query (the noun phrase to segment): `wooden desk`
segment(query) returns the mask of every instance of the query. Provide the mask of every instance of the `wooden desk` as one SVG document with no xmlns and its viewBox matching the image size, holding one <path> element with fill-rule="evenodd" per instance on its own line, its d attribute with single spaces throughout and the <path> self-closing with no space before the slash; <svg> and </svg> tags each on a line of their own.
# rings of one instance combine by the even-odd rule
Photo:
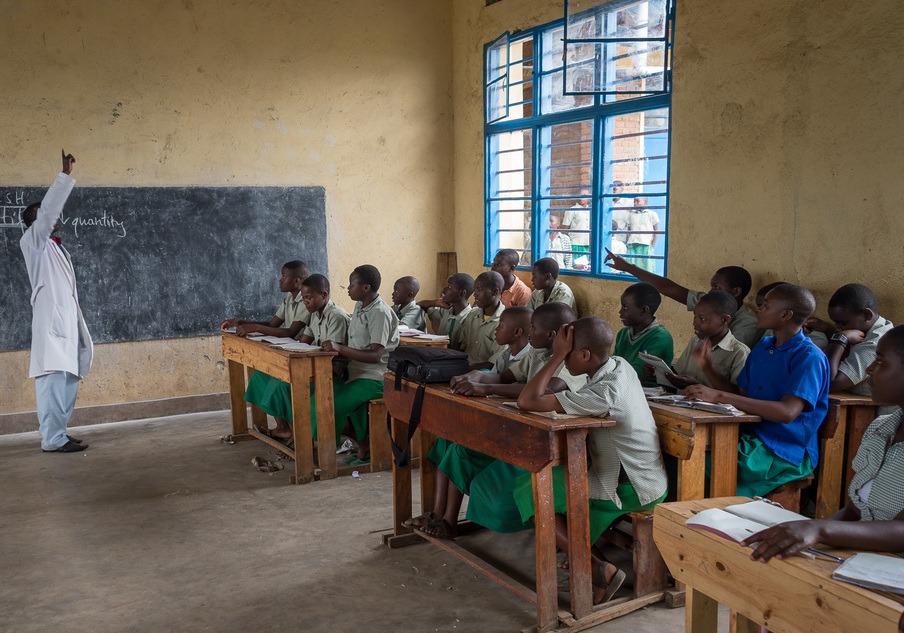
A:
<svg viewBox="0 0 904 633">
<path fill-rule="evenodd" d="M 426 456 L 437 435 L 526 469 L 532 473 L 536 514 L 536 590 L 525 586 L 451 541 L 431 538 L 403 527 L 402 522 L 411 516 L 411 470 L 393 467 L 393 512 L 394 534 L 383 539 L 391 547 L 401 547 L 424 538 L 449 552 L 537 607 L 537 631 L 550 631 L 560 623 L 582 629 L 660 600 L 663 591 L 631 600 L 616 600 L 595 609 L 592 604 L 586 440 L 589 429 L 615 425 L 614 421 L 601 418 L 552 419 L 503 407 L 503 398 L 467 398 L 453 394 L 445 385 L 427 387 L 423 403 L 421 429 L 421 455 Z M 551 468 L 559 464 L 565 464 L 568 498 L 571 611 L 558 609 L 555 556 L 554 513 Z M 417 385 L 405 380 L 401 392 L 394 391 L 394 376 L 387 372 L 384 384 L 384 401 L 394 420 L 393 436 L 397 440 L 407 438 L 407 423 Z M 436 467 L 426 459 L 421 459 L 421 494 L 423 511 L 432 510 Z"/>
<path fill-rule="evenodd" d="M 711 464 L 710 497 L 735 495 L 737 480 L 737 449 L 740 423 L 760 422 L 760 417 L 753 415 L 734 416 L 649 402 L 650 408 L 657 425 L 664 452 L 679 457 L 678 468 L 677 497 L 679 501 L 705 498 L 705 486 L 706 448 L 710 448 Z"/>
<path fill-rule="evenodd" d="M 332 358 L 337 354 L 323 351 L 293 352 L 272 348 L 266 343 L 224 332 L 222 339 L 223 355 L 228 362 L 230 397 L 233 432 L 229 439 L 235 441 L 256 438 L 284 453 L 294 457 L 294 473 L 290 480 L 295 484 L 308 483 L 316 478 L 329 479 L 337 477 L 332 376 Z M 254 429 L 249 429 L 244 395 L 246 387 L 246 366 L 249 376 L 253 369 L 290 383 L 293 417 L 294 453 L 281 443 L 260 433 Z M 320 421 L 317 438 L 319 471 L 316 477 L 312 442 L 312 423 L 310 414 L 311 384 L 313 382 L 316 413 Z M 252 425 L 263 428 L 267 426 L 267 415 L 256 406 L 252 406 Z"/>
<path fill-rule="evenodd" d="M 700 510 L 750 501 L 746 498 L 736 497 L 660 504 L 654 511 L 654 539 L 673 576 L 687 585 L 686 633 L 716 632 L 717 603 L 722 603 L 734 610 L 732 628 L 738 632 L 751 633 L 764 626 L 775 633 L 811 631 L 849 633 L 861 631 L 876 633 L 897 631 L 904 611 L 902 600 L 831 579 L 831 574 L 837 566 L 835 562 L 798 556 L 785 560 L 773 559 L 767 564 L 749 559 L 751 550 L 709 532 L 687 528 L 684 521 Z"/>
<path fill-rule="evenodd" d="M 408 336 L 400 336 L 400 345 L 420 346 L 427 347 L 445 348 L 448 347 L 450 342 L 448 337 L 441 339 L 420 339 L 416 337 Z"/>
</svg>

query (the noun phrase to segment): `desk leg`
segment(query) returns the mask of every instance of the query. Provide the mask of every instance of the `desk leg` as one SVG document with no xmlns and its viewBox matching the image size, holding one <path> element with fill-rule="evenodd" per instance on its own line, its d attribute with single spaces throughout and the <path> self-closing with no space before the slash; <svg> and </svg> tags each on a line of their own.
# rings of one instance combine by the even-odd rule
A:
<svg viewBox="0 0 904 633">
<path fill-rule="evenodd" d="M 393 532 L 394 536 L 413 533 L 411 529 L 401 524 L 412 516 L 412 494 L 411 467 L 399 468 L 393 460 L 392 467 L 393 511 Z M 399 444 L 407 440 L 408 424 L 393 417 L 392 422 L 392 435 L 394 443 Z"/>
<path fill-rule="evenodd" d="M 839 510 L 842 497 L 842 481 L 844 473 L 844 450 L 847 431 L 845 421 L 841 417 L 841 408 L 830 404 L 828 416 L 835 416 L 835 434 L 830 438 L 826 438 L 817 472 L 817 491 L 815 517 L 820 520 L 831 516 Z M 829 418 L 825 423 L 830 423 Z"/>
<path fill-rule="evenodd" d="M 318 435 L 317 439 L 318 461 L 321 479 L 332 479 L 337 477 L 337 465 L 334 418 L 335 418 L 333 389 L 332 357 L 312 357 L 313 366 L 314 396 L 316 417 L 318 421 Z"/>
<path fill-rule="evenodd" d="M 579 619 L 589 614 L 592 609 L 592 578 L 590 548 L 588 487 L 587 476 L 586 441 L 587 433 L 586 428 L 567 431 L 566 443 L 567 449 L 567 509 L 569 548 L 568 549 L 571 604 L 574 617 Z"/>
<path fill-rule="evenodd" d="M 716 424 L 711 426 L 711 441 L 710 445 L 711 463 L 711 475 L 710 498 L 716 498 L 736 495 L 737 473 L 737 458 L 739 427 L 735 422 L 729 424 Z"/>
<path fill-rule="evenodd" d="M 245 381 L 245 367 L 236 361 L 228 360 L 228 368 L 230 395 L 230 404 L 233 432 L 233 436 L 247 435 L 248 429 L 248 425 L 246 405 L 244 398 L 244 394 L 246 386 Z"/>
<path fill-rule="evenodd" d="M 556 563 L 555 524 L 552 477 L 552 465 L 547 465 L 538 472 L 532 474 L 533 484 L 535 516 L 536 564 L 537 632 L 542 633 L 552 630 L 558 624 Z"/>
<path fill-rule="evenodd" d="M 686 592 L 685 633 L 716 633 L 718 620 L 718 603 L 710 597 L 688 586 Z"/>
<path fill-rule="evenodd" d="M 312 423 L 310 413 L 310 394 L 311 358 L 289 358 L 289 371 L 291 399 L 293 418 L 293 434 L 295 458 L 293 484 L 310 483 L 314 478 L 312 434 Z"/>
<path fill-rule="evenodd" d="M 843 407 L 846 411 L 846 416 L 842 419 L 847 421 L 847 449 L 848 453 L 847 472 L 845 483 L 845 492 L 853 476 L 852 461 L 861 445 L 863 436 L 868 426 L 876 418 L 876 407 L 864 406 L 853 406 L 851 407 Z"/>
<path fill-rule="evenodd" d="M 678 473 L 677 500 L 682 501 L 703 499 L 705 492 L 705 463 L 707 430 L 705 426 L 697 424 L 694 430 L 694 443 L 691 455 L 687 460 L 678 460 Z"/>
<path fill-rule="evenodd" d="M 761 633 L 762 629 L 760 625 L 749 619 L 745 616 L 735 611 L 730 611 L 729 628 L 729 633 Z"/>
<path fill-rule="evenodd" d="M 436 489 L 435 491 L 436 482 L 437 465 L 431 462 L 427 457 L 432 447 L 436 440 L 436 436 L 421 429 L 415 434 L 420 436 L 420 483 L 421 505 L 421 513 L 425 513 L 434 509 Z M 406 428 L 406 435 L 402 437 L 403 443 L 407 437 L 407 425 Z M 416 437 L 411 440 L 416 442 Z"/>
</svg>

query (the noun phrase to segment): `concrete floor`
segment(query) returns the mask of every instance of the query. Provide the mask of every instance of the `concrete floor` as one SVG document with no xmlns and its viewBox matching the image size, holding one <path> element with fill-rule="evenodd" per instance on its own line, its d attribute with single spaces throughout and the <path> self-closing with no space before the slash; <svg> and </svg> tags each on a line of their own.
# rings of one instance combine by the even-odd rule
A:
<svg viewBox="0 0 904 633">
<path fill-rule="evenodd" d="M 0 631 L 22 633 L 33 631 L 214 631 L 218 632 L 347 631 L 474 632 L 519 631 L 535 621 L 531 606 L 428 543 L 393 551 L 380 546 L 380 534 L 390 526 L 390 474 L 375 473 L 300 486 L 289 485 L 287 470 L 270 475 L 257 471 L 250 463 L 254 455 L 268 455 L 269 447 L 255 441 L 226 446 L 217 439 L 230 429 L 228 413 L 218 412 L 77 428 L 73 433 L 92 444 L 88 450 L 77 454 L 42 454 L 37 432 L 0 436 Z M 684 611 L 657 605 L 592 629 L 596 631 L 641 633 L 683 630 Z M 532 532 L 504 536 L 483 532 L 464 538 L 469 547 L 484 548 L 530 573 L 533 563 Z"/>
</svg>

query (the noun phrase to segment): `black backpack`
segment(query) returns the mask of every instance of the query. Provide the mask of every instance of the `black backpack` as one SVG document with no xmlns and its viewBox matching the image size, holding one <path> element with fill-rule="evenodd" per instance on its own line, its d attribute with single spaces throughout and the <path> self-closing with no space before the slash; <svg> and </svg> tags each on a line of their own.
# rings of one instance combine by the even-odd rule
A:
<svg viewBox="0 0 904 633">
<path fill-rule="evenodd" d="M 420 422 L 426 383 L 447 382 L 456 376 L 469 372 L 468 356 L 464 352 L 448 349 L 417 346 L 401 346 L 390 352 L 388 369 L 395 373 L 394 391 L 400 391 L 403 377 L 420 383 L 416 391 L 408 423 L 408 436 L 404 447 L 399 447 L 392 438 L 392 428 L 391 417 L 387 412 L 387 427 L 390 437 L 390 443 L 396 466 L 403 467 L 410 467 L 410 446 L 411 440 Z"/>
</svg>

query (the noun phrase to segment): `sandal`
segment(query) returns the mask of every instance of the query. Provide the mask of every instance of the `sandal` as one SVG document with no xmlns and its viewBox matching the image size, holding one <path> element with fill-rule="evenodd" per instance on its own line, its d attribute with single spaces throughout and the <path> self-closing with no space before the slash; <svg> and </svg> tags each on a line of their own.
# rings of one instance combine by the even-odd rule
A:
<svg viewBox="0 0 904 633">
<path fill-rule="evenodd" d="M 601 584 L 595 581 L 592 581 L 593 588 L 604 589 L 605 593 L 602 599 L 598 602 L 594 601 L 594 605 L 603 604 L 611 600 L 623 584 L 626 578 L 626 574 L 623 570 L 617 569 L 611 580 L 607 583 Z M 598 570 L 604 578 L 605 576 L 604 565 L 599 565 Z"/>
<path fill-rule="evenodd" d="M 435 519 L 427 525 L 423 527 L 414 529 L 420 532 L 431 537 L 446 540 L 455 540 L 455 533 L 456 529 L 446 521 L 441 518 L 439 519 Z"/>
<path fill-rule="evenodd" d="M 437 518 L 431 510 L 418 516 L 409 518 L 403 521 L 402 526 L 410 528 L 420 528 L 427 527 L 432 522 L 436 521 Z"/>
<path fill-rule="evenodd" d="M 264 436 L 272 438 L 271 431 L 269 427 L 265 428 L 257 427 L 259 426 L 253 426 L 254 430 Z"/>
</svg>

